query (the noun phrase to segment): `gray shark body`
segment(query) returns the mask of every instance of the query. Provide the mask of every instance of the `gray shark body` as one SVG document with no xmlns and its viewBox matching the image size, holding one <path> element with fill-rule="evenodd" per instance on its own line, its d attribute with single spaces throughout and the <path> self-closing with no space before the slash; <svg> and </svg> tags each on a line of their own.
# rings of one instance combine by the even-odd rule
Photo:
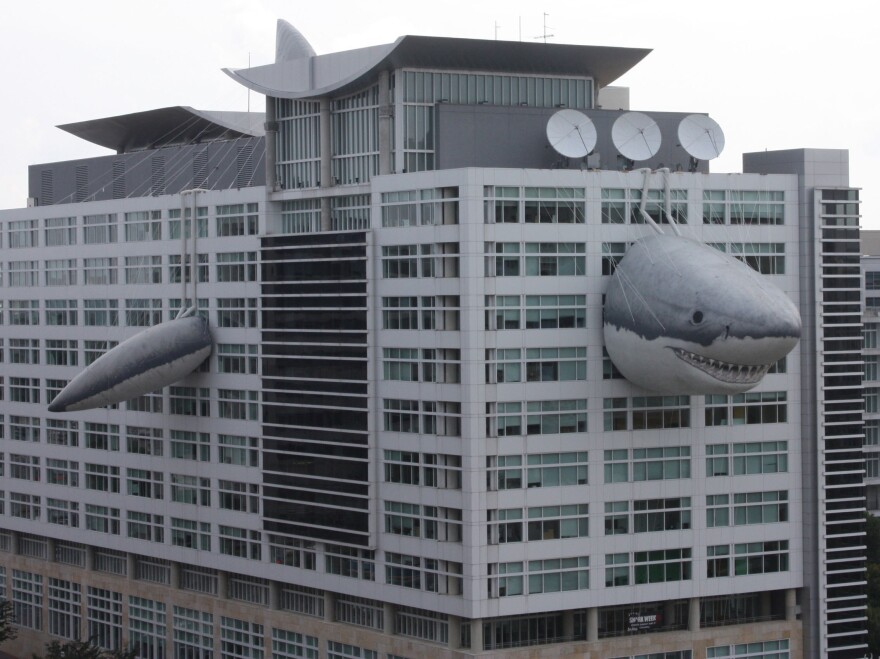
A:
<svg viewBox="0 0 880 659">
<path fill-rule="evenodd" d="M 196 369 L 211 353 L 213 342 L 207 320 L 197 315 L 168 321 L 149 328 L 128 339 L 100 357 L 79 374 L 54 398 L 48 409 L 52 412 L 68 412 L 101 407 L 138 397 L 178 381 Z"/>
<path fill-rule="evenodd" d="M 604 333 L 606 348 L 614 364 L 627 379 L 644 389 L 665 394 L 726 394 L 743 392 L 757 385 L 772 365 L 787 354 L 798 342 L 801 331 L 801 319 L 796 306 L 783 291 L 739 260 L 704 244 L 678 236 L 653 235 L 636 242 L 619 263 L 606 291 L 604 310 Z"/>
</svg>

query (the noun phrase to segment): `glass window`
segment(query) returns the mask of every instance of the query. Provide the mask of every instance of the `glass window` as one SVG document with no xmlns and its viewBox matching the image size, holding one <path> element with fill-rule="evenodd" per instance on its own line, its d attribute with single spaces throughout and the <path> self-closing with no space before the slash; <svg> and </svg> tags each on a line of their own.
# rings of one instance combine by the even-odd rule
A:
<svg viewBox="0 0 880 659">
<path fill-rule="evenodd" d="M 92 244 L 113 243 L 117 242 L 117 218 L 116 214 L 102 214 L 98 215 L 85 215 L 83 218 L 83 244 Z"/>
<path fill-rule="evenodd" d="M 181 547 L 206 551 L 210 551 L 211 547 L 211 524 L 207 522 L 201 522 L 171 517 L 171 537 L 172 545 Z"/>
<path fill-rule="evenodd" d="M 180 208 L 168 210 L 168 228 L 169 226 L 168 238 L 172 240 L 180 240 Z M 196 216 L 197 234 L 197 238 L 206 238 L 208 235 L 208 207 L 198 207 Z M 187 239 L 191 238 L 192 234 L 190 219 L 192 213 L 191 207 L 187 207 L 184 214 L 185 222 L 185 234 Z"/>
<path fill-rule="evenodd" d="M 257 259 L 256 252 L 230 252 L 216 254 L 216 282 L 248 282 L 257 280 Z M 175 280 L 179 282 L 179 271 Z M 179 268 L 179 255 L 177 262 Z M 205 281 L 200 277 L 200 281 Z"/>
<path fill-rule="evenodd" d="M 162 283 L 162 256 L 134 256 L 132 257 L 125 257 L 125 279 L 127 284 L 157 284 Z"/>
<path fill-rule="evenodd" d="M 44 224 L 45 246 L 50 247 L 76 244 L 76 237 L 77 217 L 62 217 L 60 218 L 48 218 L 44 219 Z"/>
<path fill-rule="evenodd" d="M 173 611 L 173 637 L 174 657 L 206 659 L 213 659 L 214 636 L 213 615 L 210 613 L 174 606 Z"/>
<path fill-rule="evenodd" d="M 78 301 L 74 300 L 50 300 L 45 300 L 45 323 L 50 326 L 73 325 L 78 325 L 78 315 L 77 311 Z"/>
<path fill-rule="evenodd" d="M 8 285 L 11 287 L 35 287 L 39 285 L 39 261 L 33 260 L 31 261 L 9 261 L 7 265 L 8 271 Z"/>
<path fill-rule="evenodd" d="M 8 222 L 8 245 L 9 249 L 38 247 L 38 220 L 16 220 Z"/>
<path fill-rule="evenodd" d="M 118 280 L 118 259 L 114 257 L 97 257 L 83 259 L 84 273 L 84 284 L 89 285 L 109 285 L 116 284 Z"/>
<path fill-rule="evenodd" d="M 125 238 L 126 242 L 154 241 L 161 240 L 161 211 L 145 211 L 127 212 L 124 215 L 125 229 Z"/>
<path fill-rule="evenodd" d="M 45 261 L 45 286 L 75 286 L 77 283 L 77 263 L 76 259 L 54 259 Z"/>
<path fill-rule="evenodd" d="M 257 204 L 247 204 L 247 212 L 245 204 L 234 204 L 216 206 L 216 236 L 221 237 L 255 235 L 258 230 Z"/>
</svg>

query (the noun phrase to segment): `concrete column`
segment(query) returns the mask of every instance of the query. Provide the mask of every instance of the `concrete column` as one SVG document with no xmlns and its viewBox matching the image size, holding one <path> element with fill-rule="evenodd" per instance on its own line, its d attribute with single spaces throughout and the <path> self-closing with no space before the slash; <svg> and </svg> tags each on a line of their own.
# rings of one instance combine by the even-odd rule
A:
<svg viewBox="0 0 880 659">
<path fill-rule="evenodd" d="M 590 642 L 594 642 L 598 641 L 598 608 L 595 607 L 587 609 L 587 640 Z"/>
<path fill-rule="evenodd" d="M 319 134 L 320 156 L 320 187 L 327 188 L 333 185 L 331 174 L 332 151 L 331 138 L 331 119 L 330 100 L 327 96 L 319 99 Z"/>
<path fill-rule="evenodd" d="M 90 545 L 85 545 L 85 552 L 84 569 L 88 570 L 90 571 L 94 569 L 94 547 Z"/>
<path fill-rule="evenodd" d="M 55 561 L 56 543 L 55 539 L 51 538 L 47 538 L 47 560 L 53 562 Z"/>
<path fill-rule="evenodd" d="M 483 627 L 483 623 L 482 619 L 473 619 L 470 621 L 471 631 L 471 648 L 472 653 L 478 653 L 482 652 L 484 648 Z"/>
<path fill-rule="evenodd" d="M 762 591 L 760 597 L 760 614 L 762 618 L 768 618 L 772 615 L 772 610 L 771 593 L 768 591 Z"/>
<path fill-rule="evenodd" d="M 787 589 L 785 593 L 785 610 L 786 620 L 793 621 L 797 618 L 797 589 Z"/>
<path fill-rule="evenodd" d="M 331 134 L 331 122 L 330 101 L 329 97 L 321 97 L 320 104 L 319 133 L 320 137 L 320 188 L 330 188 L 333 184 L 331 170 L 332 155 Z M 321 231 L 329 231 L 331 226 L 330 209 L 330 199 L 324 196 L 321 200 Z"/>
<path fill-rule="evenodd" d="M 126 553 L 127 569 L 127 577 L 129 580 L 133 580 L 136 578 L 136 574 L 137 560 L 135 555 L 131 553 Z"/>
<path fill-rule="evenodd" d="M 461 648 L 461 630 L 462 622 L 461 617 L 450 615 L 448 617 L 448 647 L 452 650 L 456 650 Z"/>
<path fill-rule="evenodd" d="M 228 598 L 228 574 L 222 570 L 218 570 L 217 575 L 217 584 L 218 596 L 222 598 Z"/>
<path fill-rule="evenodd" d="M 335 594 L 332 592 L 324 590 L 324 620 L 328 622 L 334 622 L 335 618 Z"/>
<path fill-rule="evenodd" d="M 390 174 L 392 170 L 392 154 L 391 150 L 392 140 L 392 127 L 393 107 L 390 103 L 390 95 L 389 84 L 390 76 L 388 71 L 380 71 L 378 80 L 379 88 L 378 100 L 379 108 L 378 140 L 379 152 L 379 174 Z"/>
<path fill-rule="evenodd" d="M 694 597 L 689 600 L 688 617 L 688 630 L 694 632 L 700 630 L 700 598 Z"/>
<path fill-rule="evenodd" d="M 13 555 L 20 555 L 20 536 L 19 532 L 15 531 L 10 531 L 10 550 Z"/>
<path fill-rule="evenodd" d="M 269 586 L 269 605 L 272 610 L 281 610 L 281 599 L 282 588 L 280 583 L 276 581 L 270 581 Z"/>
<path fill-rule="evenodd" d="M 81 619 L 79 639 L 88 639 L 90 636 L 88 616 L 84 614 L 81 607 Z M 168 631 L 173 634 L 173 624 L 167 626 Z M 82 586 L 83 590 L 86 590 L 87 586 Z M 173 644 L 169 647 L 173 648 Z"/>
<path fill-rule="evenodd" d="M 269 193 L 278 189 L 277 172 L 276 166 L 277 162 L 277 136 L 278 126 L 276 118 L 276 107 L 274 98 L 266 96 L 265 121 L 265 170 L 266 186 Z"/>
<path fill-rule="evenodd" d="M 332 227 L 331 220 L 331 206 L 329 197 L 323 197 L 321 200 L 321 226 L 320 228 L 322 232 L 330 231 Z"/>
<path fill-rule="evenodd" d="M 170 567 L 170 587 L 176 590 L 180 589 L 181 579 L 181 567 L 179 563 L 175 561 L 172 561 Z"/>
<path fill-rule="evenodd" d="M 563 611 L 563 624 L 562 629 L 564 638 L 568 640 L 572 639 L 574 636 L 574 612 L 571 610 Z"/>
<path fill-rule="evenodd" d="M 383 604 L 383 622 L 384 624 L 383 633 L 389 636 L 393 636 L 395 632 L 395 623 L 396 607 L 392 604 L 387 602 Z"/>
</svg>

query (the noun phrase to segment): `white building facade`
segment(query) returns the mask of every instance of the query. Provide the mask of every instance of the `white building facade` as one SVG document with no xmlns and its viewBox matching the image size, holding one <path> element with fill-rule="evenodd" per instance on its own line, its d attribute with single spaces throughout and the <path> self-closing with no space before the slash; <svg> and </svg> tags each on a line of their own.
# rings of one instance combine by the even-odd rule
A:
<svg viewBox="0 0 880 659">
<path fill-rule="evenodd" d="M 54 638 L 96 637 L 106 648 L 129 644 L 143 657 L 656 657 L 862 657 L 865 623 L 858 221 L 858 192 L 849 187 L 846 151 L 804 150 L 745 155 L 743 174 L 710 174 L 705 164 L 691 162 L 671 137 L 648 167 L 673 169 L 668 175 L 627 170 L 602 129 L 624 110 L 599 108 L 603 89 L 646 51 L 405 37 L 394 44 L 333 55 L 296 57 L 231 75 L 268 96 L 265 138 L 241 128 L 189 153 L 191 134 L 182 144 L 148 148 L 92 161 L 79 180 L 61 165 L 32 167 L 34 207 L 4 211 L 3 437 L 2 594 L 16 605 L 22 653 Z M 638 389 L 620 376 L 602 349 L 602 295 L 628 245 L 653 231 L 636 214 L 647 177 L 647 212 L 665 227 L 665 205 L 684 235 L 733 254 L 772 280 L 798 304 L 805 327 L 801 342 L 753 391 L 733 396 L 666 396 Z M 181 305 L 181 240 L 192 214 L 178 190 L 204 187 L 196 196 L 197 306 L 210 320 L 216 348 L 202 369 L 173 386 L 112 408 L 58 415 L 45 410 L 57 390 L 113 344 L 174 316 Z M 581 108 L 599 128 L 598 167 L 558 159 L 538 133 L 559 105 Z M 118 194 L 90 179 L 108 169 Z M 681 115 L 658 113 L 665 132 Z M 133 120 L 130 135 L 150 131 Z"/>
</svg>

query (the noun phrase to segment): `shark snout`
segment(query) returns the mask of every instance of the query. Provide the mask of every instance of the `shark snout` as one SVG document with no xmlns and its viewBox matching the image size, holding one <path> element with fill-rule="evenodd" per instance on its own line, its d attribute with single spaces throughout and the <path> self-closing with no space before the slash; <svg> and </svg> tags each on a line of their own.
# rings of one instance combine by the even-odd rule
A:
<svg viewBox="0 0 880 659">
<path fill-rule="evenodd" d="M 706 347 L 706 355 L 734 363 L 760 365 L 769 365 L 779 360 L 791 351 L 798 343 L 801 333 L 801 324 L 799 315 L 782 312 L 769 315 L 763 315 L 759 318 L 742 318 L 731 319 L 719 328 L 716 340 Z"/>
<path fill-rule="evenodd" d="M 801 336 L 801 319 L 797 307 L 784 292 L 759 280 L 753 290 L 740 292 L 736 313 L 726 313 L 725 326 L 721 332 L 725 338 L 738 338 L 771 339 L 775 338 L 794 339 L 789 345 L 793 346 Z"/>
</svg>

